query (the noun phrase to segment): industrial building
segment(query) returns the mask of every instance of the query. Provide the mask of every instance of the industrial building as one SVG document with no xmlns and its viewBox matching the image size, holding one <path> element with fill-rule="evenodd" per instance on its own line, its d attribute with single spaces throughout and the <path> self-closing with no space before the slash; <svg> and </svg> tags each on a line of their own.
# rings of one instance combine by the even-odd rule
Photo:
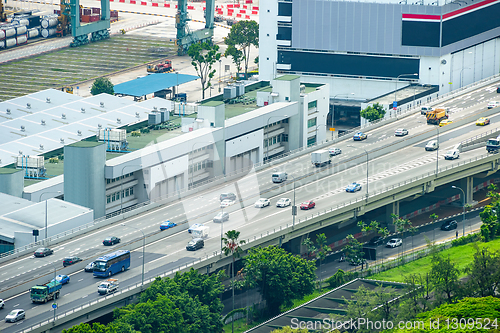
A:
<svg viewBox="0 0 500 333">
<path fill-rule="evenodd" d="M 360 124 L 359 113 L 362 104 L 413 85 L 428 87 L 430 97 L 449 92 L 498 73 L 500 68 L 500 20 L 500 1 L 462 1 L 424 0 L 412 3 L 404 0 L 362 1 L 286 0 L 272 0 L 261 3 L 260 12 L 259 53 L 259 77 L 263 80 L 270 80 L 277 75 L 294 74 L 301 76 L 301 81 L 330 84 L 330 112 L 328 123 L 335 123 L 339 117 L 347 120 L 340 125 L 353 127 Z M 396 99 L 398 107 L 413 100 L 403 101 L 402 93 L 384 107 L 393 108 L 392 102 Z"/>
<path fill-rule="evenodd" d="M 56 197 L 73 204 L 75 208 L 73 227 L 90 220 L 101 218 L 128 210 L 132 207 L 178 194 L 214 177 L 248 171 L 255 165 L 282 154 L 326 140 L 329 88 L 327 84 L 301 84 L 298 75 L 285 75 L 268 82 L 253 82 L 224 88 L 224 93 L 195 105 L 179 105 L 167 100 L 155 98 L 140 103 L 105 94 L 84 98 L 51 89 L 0 103 L 0 113 L 4 113 L 5 138 L 0 143 L 11 150 L 1 152 L 0 191 L 10 196 L 21 197 L 32 202 L 51 201 Z M 14 234 L 3 235 L 8 245 L 19 247 L 33 240 L 31 232 L 36 229 L 40 240 L 45 237 L 45 226 L 31 221 L 21 221 L 29 231 L 30 237 L 16 238 Z M 160 128 L 182 110 L 188 110 L 177 117 L 179 125 L 154 134 L 150 142 L 144 142 L 142 135 L 147 138 L 146 132 L 138 134 L 140 128 Z M 48 219 L 49 237 L 55 230 L 65 232 L 71 226 Z M 47 160 L 61 158 L 58 162 L 60 174 L 54 174 L 58 168 Z M 82 220 L 82 208 L 86 213 Z M 11 135 L 18 132 L 26 135 Z M 134 131 L 139 138 L 132 136 Z"/>
</svg>

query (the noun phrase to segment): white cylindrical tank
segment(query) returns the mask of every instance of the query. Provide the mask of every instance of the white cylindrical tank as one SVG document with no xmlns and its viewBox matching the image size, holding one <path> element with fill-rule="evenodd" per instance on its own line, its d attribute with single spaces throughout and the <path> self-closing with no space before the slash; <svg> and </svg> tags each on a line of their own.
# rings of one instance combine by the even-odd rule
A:
<svg viewBox="0 0 500 333">
<path fill-rule="evenodd" d="M 15 27 L 16 29 L 16 31 L 17 35 L 21 35 L 26 34 L 27 30 L 27 27 L 24 25 L 20 25 Z"/>
<path fill-rule="evenodd" d="M 26 44 L 28 38 L 26 34 L 22 35 L 16 37 L 17 42 L 17 46 L 18 45 Z"/>
<path fill-rule="evenodd" d="M 33 28 L 28 30 L 28 39 L 30 39 L 38 37 L 40 34 L 40 32 L 39 28 Z"/>
<path fill-rule="evenodd" d="M 21 19 L 17 19 L 13 20 L 14 25 L 15 24 L 27 26 L 29 25 L 29 20 L 26 18 L 19 18 Z"/>
<path fill-rule="evenodd" d="M 6 39 L 5 38 L 5 31 L 1 29 L 0 30 L 0 40 Z"/>
<path fill-rule="evenodd" d="M 53 17 L 51 18 L 46 18 L 42 19 L 41 24 L 42 28 L 48 29 L 46 28 L 57 26 L 58 22 L 58 19 Z"/>
<path fill-rule="evenodd" d="M 4 31 L 5 35 L 4 39 L 5 38 L 7 38 L 12 37 L 16 35 L 16 31 L 15 27 L 9 26 L 8 27 L 4 27 L 0 28 Z"/>
<path fill-rule="evenodd" d="M 5 39 L 5 40 L 0 42 L 0 48 L 2 45 L 3 42 L 3 48 L 7 48 L 11 47 L 16 46 L 17 40 L 16 42 L 16 38 L 11 38 L 9 39 Z"/>
<path fill-rule="evenodd" d="M 56 30 L 55 28 L 52 28 L 48 29 L 43 29 L 41 30 L 41 34 L 43 38 L 47 38 L 55 35 L 56 34 Z"/>
</svg>

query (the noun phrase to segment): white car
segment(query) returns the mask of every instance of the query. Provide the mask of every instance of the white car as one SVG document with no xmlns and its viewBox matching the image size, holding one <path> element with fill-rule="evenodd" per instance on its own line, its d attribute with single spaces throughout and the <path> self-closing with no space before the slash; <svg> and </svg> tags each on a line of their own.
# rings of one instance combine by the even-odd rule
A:
<svg viewBox="0 0 500 333">
<path fill-rule="evenodd" d="M 334 156 L 338 155 L 342 153 L 341 149 L 337 148 L 330 148 L 329 151 L 330 156 Z"/>
<path fill-rule="evenodd" d="M 220 203 L 220 208 L 225 208 L 234 204 L 236 202 L 233 200 L 226 199 L 224 200 Z"/>
<path fill-rule="evenodd" d="M 3 299 L 0 299 L 0 309 L 3 309 L 5 305 L 5 301 L 4 303 Z"/>
<path fill-rule="evenodd" d="M 390 239 L 386 245 L 386 247 L 394 248 L 402 245 L 402 239 L 398 238 L 392 238 L 394 239 Z"/>
<path fill-rule="evenodd" d="M 270 200 L 265 198 L 261 198 L 255 202 L 255 207 L 260 208 L 267 207 L 265 206 L 270 206 Z"/>
<path fill-rule="evenodd" d="M 25 311 L 22 309 L 13 309 L 5 318 L 5 322 L 16 322 L 20 320 L 25 319 Z"/>
<path fill-rule="evenodd" d="M 487 106 L 488 109 L 491 109 L 499 106 L 500 104 L 500 102 L 496 101 L 490 101 Z"/>
<path fill-rule="evenodd" d="M 444 155 L 444 158 L 447 160 L 451 160 L 458 159 L 459 157 L 459 151 L 456 149 L 455 149 L 447 151 Z"/>
<path fill-rule="evenodd" d="M 281 198 L 277 201 L 276 206 L 277 207 L 286 207 L 291 205 L 291 199 L 287 198 Z"/>
<path fill-rule="evenodd" d="M 408 131 L 409 130 L 400 128 L 395 131 L 395 136 L 404 136 L 408 135 Z"/>
</svg>

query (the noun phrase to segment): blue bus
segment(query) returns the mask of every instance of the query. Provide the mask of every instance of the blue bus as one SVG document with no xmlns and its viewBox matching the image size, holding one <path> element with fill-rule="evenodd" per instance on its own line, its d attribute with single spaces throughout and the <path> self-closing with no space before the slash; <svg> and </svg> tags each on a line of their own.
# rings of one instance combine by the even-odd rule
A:
<svg viewBox="0 0 500 333">
<path fill-rule="evenodd" d="M 122 272 L 130 267 L 130 251 L 126 250 L 119 250 L 112 253 L 103 256 L 96 259 L 95 264 L 93 270 L 93 275 L 99 277 L 108 277 L 121 271 Z"/>
</svg>

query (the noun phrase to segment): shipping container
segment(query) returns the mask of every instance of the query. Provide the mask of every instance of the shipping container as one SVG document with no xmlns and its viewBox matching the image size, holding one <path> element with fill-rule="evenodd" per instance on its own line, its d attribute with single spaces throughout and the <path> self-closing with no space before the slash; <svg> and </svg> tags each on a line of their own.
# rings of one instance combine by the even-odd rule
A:
<svg viewBox="0 0 500 333">
<path fill-rule="evenodd" d="M 100 14 L 100 8 L 92 8 L 92 13 L 95 14 Z"/>
<path fill-rule="evenodd" d="M 126 130 L 124 129 L 99 129 L 98 132 L 98 137 L 99 141 L 126 141 Z"/>
</svg>

